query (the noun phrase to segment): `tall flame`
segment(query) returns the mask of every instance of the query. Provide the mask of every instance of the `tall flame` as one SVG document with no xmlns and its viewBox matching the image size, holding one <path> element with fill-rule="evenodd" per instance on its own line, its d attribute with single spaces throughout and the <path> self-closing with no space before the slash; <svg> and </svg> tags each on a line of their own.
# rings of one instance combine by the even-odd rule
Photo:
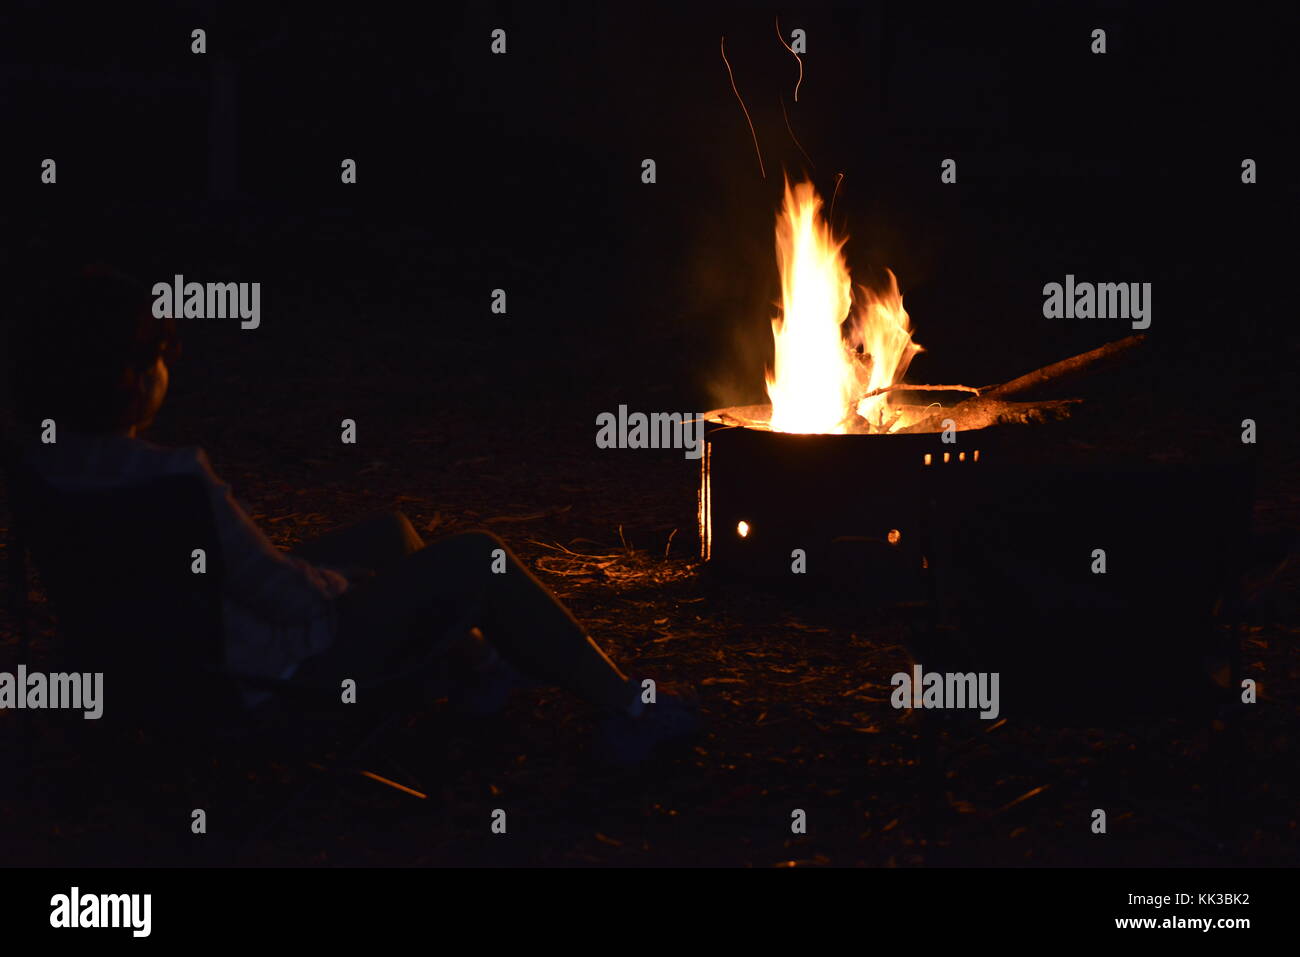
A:
<svg viewBox="0 0 1300 957">
<path fill-rule="evenodd" d="M 841 252 L 847 238 L 837 239 L 821 215 L 822 202 L 811 183 L 797 183 L 793 188 L 786 182 L 783 207 L 776 224 L 776 248 L 782 288 L 782 314 L 772 322 L 775 350 L 774 367 L 766 377 L 772 407 L 771 430 L 804 433 L 842 433 L 850 431 L 886 431 L 898 424 L 890 406 L 889 393 L 864 398 L 865 394 L 900 382 L 912 357 L 922 349 L 912 341 L 909 321 L 893 273 L 889 271 L 889 289 L 881 295 L 861 286 L 859 306 L 853 309 L 851 276 Z"/>
</svg>

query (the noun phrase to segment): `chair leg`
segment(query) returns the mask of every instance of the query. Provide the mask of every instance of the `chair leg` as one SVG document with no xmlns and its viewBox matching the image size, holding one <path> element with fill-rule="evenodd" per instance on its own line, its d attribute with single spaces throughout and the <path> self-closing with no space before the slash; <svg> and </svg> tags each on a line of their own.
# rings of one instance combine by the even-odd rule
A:
<svg viewBox="0 0 1300 957">
<path fill-rule="evenodd" d="M 18 655 L 17 664 L 28 664 L 31 644 L 32 620 L 29 590 L 30 583 L 25 545 L 14 536 L 10 536 L 6 546 L 11 597 L 11 607 L 19 634 Z M 17 720 L 17 732 L 19 736 L 19 778 L 22 782 L 22 795 L 25 800 L 31 800 L 34 794 L 34 734 L 31 711 L 27 709 L 20 709 Z"/>
<path fill-rule="evenodd" d="M 388 711 L 350 752 L 334 768 L 326 767 L 327 774 L 313 778 L 293 794 L 290 799 L 268 817 L 261 825 L 254 828 L 238 843 L 233 852 L 235 856 L 241 856 L 254 843 L 273 834 L 288 818 L 317 788 L 329 772 L 341 770 L 350 766 L 360 759 L 381 736 L 388 731 L 401 715 L 400 710 Z"/>
<path fill-rule="evenodd" d="M 1228 624 L 1229 685 L 1210 729 L 1209 764 L 1212 780 L 1210 788 L 1210 828 L 1221 842 L 1229 840 L 1236 834 L 1243 801 L 1246 739 L 1243 726 L 1244 708 L 1239 698 L 1241 677 L 1243 673 L 1241 648 L 1248 626 L 1247 620 L 1243 617 Z"/>
<path fill-rule="evenodd" d="M 259 826 L 252 828 L 233 848 L 232 857 L 238 859 L 256 842 L 274 833 L 288 818 L 316 789 L 330 773 L 359 772 L 374 781 L 375 776 L 355 766 L 377 741 L 381 739 L 406 712 L 412 696 L 409 688 L 401 696 L 402 704 L 383 713 L 380 718 L 355 747 L 331 767 L 322 768 L 327 773 L 314 778 L 295 792 L 285 804 L 275 811 Z M 407 679 L 416 681 L 415 688 L 424 688 L 430 678 L 441 681 L 442 686 L 447 686 L 448 666 L 447 655 L 434 652 L 406 674 Z M 381 777 L 377 783 L 417 796 L 428 797 L 415 789 Z"/>
</svg>

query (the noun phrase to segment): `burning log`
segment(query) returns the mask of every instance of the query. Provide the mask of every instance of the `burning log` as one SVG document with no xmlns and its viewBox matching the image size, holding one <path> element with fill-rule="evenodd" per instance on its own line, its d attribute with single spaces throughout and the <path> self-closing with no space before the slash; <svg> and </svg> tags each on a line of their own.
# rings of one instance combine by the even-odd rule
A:
<svg viewBox="0 0 1300 957">
<path fill-rule="evenodd" d="M 899 433 L 937 432 L 942 430 L 944 420 L 952 419 L 958 431 L 974 430 L 996 425 L 1025 425 L 1065 419 L 1082 400 L 1076 398 L 1038 402 L 1015 402 L 981 397 L 968 400 L 950 408 L 936 412 L 909 426 L 898 430 Z"/>
<path fill-rule="evenodd" d="M 944 419 L 953 419 L 958 430 L 969 430 L 995 424 L 1027 424 L 1069 417 L 1072 410 L 1081 400 L 1073 399 L 1034 403 L 1004 401 L 1006 397 L 1030 391 L 1046 384 L 1055 384 L 1106 368 L 1145 341 L 1146 335 L 1134 335 L 1040 368 L 1002 384 L 982 390 L 977 396 L 947 409 L 941 409 L 898 431 L 902 433 L 918 433 L 942 431 Z"/>
<path fill-rule="evenodd" d="M 1031 424 L 1068 418 L 1073 408 L 1083 400 L 1077 399 L 1031 402 L 1018 402 L 980 397 L 963 402 L 949 408 L 936 411 L 934 406 L 902 405 L 894 408 L 894 420 L 904 417 L 917 420 L 913 426 L 896 430 L 892 434 L 941 431 L 943 419 L 952 418 L 958 430 L 971 430 L 998 424 Z M 770 431 L 770 405 L 750 405 L 712 411 L 703 416 L 705 420 L 732 427 Z M 855 416 L 856 421 L 848 423 L 847 431 L 854 434 L 873 433 L 891 433 L 893 421 L 885 423 L 883 427 L 870 424 L 863 418 Z"/>
</svg>

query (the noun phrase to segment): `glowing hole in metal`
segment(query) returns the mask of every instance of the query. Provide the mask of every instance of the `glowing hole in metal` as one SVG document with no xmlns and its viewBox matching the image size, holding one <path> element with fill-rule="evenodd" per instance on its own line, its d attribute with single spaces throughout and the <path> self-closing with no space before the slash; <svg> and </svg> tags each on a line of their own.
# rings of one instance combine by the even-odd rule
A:
<svg viewBox="0 0 1300 957">
<path fill-rule="evenodd" d="M 891 529 L 887 534 L 887 541 L 892 545 L 897 545 L 901 538 L 901 533 L 896 529 Z"/>
<path fill-rule="evenodd" d="M 932 464 L 932 454 L 926 453 L 923 460 L 925 466 L 928 466 Z"/>
<path fill-rule="evenodd" d="M 744 538 L 748 536 L 750 529 L 749 523 L 742 520 L 737 524 L 737 533 L 740 537 Z"/>
<path fill-rule="evenodd" d="M 958 457 L 959 462 L 965 462 L 965 451 L 959 452 Z"/>
<path fill-rule="evenodd" d="M 945 452 L 943 456 L 943 461 L 948 464 L 951 460 L 951 453 Z"/>
</svg>

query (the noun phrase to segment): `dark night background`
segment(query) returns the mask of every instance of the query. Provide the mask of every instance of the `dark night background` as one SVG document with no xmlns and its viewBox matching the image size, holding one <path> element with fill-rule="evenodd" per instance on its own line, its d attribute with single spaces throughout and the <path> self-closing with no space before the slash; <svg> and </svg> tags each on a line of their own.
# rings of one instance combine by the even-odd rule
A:
<svg viewBox="0 0 1300 957">
<path fill-rule="evenodd" d="M 1260 525 L 1300 523 L 1295 435 L 1295 24 L 1272 5 L 1076 4 L 615 5 L 574 1 L 415 8 L 133 3 L 129 15 L 107 5 L 9 2 L 0 29 L 0 248 L 6 273 L 5 331 L 39 318 L 32 281 L 53 266 L 99 258 L 142 278 L 262 282 L 261 329 L 216 320 L 181 326 L 186 346 L 152 440 L 200 445 L 279 544 L 383 508 L 402 507 L 427 536 L 487 521 L 546 575 L 551 543 L 602 554 L 632 548 L 628 569 L 548 578 L 615 652 L 701 685 L 712 725 L 692 767 L 647 781 L 591 777 L 578 752 L 589 717 L 558 695 L 535 696 L 484 737 L 424 716 L 401 739 L 417 755 L 421 736 L 450 736 L 450 769 L 435 770 L 451 811 L 432 825 L 360 787 L 344 809 L 324 798 L 314 817 L 260 854 L 271 863 L 943 863 L 1217 863 L 1223 857 L 1156 823 L 1101 849 L 1061 825 L 1088 801 L 1057 790 L 1017 804 L 1036 773 L 989 760 L 953 791 L 975 809 L 941 826 L 915 816 L 907 730 L 885 704 L 846 706 L 843 696 L 898 669 L 898 627 L 886 617 L 792 612 L 770 597 L 706 593 L 694 585 L 696 467 L 675 452 L 597 451 L 595 414 L 618 407 L 681 412 L 762 399 L 777 281 L 772 236 L 783 168 L 798 175 L 805 164 L 781 121 L 782 99 L 824 196 L 844 173 L 834 213 L 856 278 L 888 265 L 897 274 L 923 353 L 908 372 L 913 381 L 993 383 L 1130 333 L 1126 320 L 1044 320 L 1041 286 L 1064 278 L 1153 283 L 1151 348 L 1112 406 L 1129 436 L 1208 434 L 1253 416 L 1261 425 Z M 1270 626 L 1260 658 L 1291 691 L 1267 731 L 1260 804 L 1228 857 L 1241 864 L 1293 861 L 1297 612 L 1288 606 Z M 503 849 L 460 834 L 488 802 L 508 799 L 546 821 L 536 836 Z M 802 840 L 761 824 L 769 798 L 778 809 L 809 802 L 843 823 Z M 108 836 L 61 844 L 49 819 L 21 836 L 27 861 L 79 861 Z M 804 81 L 793 103 L 797 64 L 776 39 L 774 18 L 807 31 Z M 1096 741 L 1050 733 L 1048 761 L 1091 763 Z M 721 35 L 767 163 L 765 180 L 718 50 Z M 359 445 L 339 445 L 341 418 L 358 420 Z M 1103 739 L 1125 777 L 1126 738 Z M 840 723 L 894 728 L 897 733 L 839 734 Z M 508 30 L 508 55 L 489 54 L 493 28 Z M 42 158 L 58 160 L 58 185 L 40 184 Z M 358 185 L 339 183 L 342 158 L 358 161 Z M 192 28 L 207 29 L 208 54 L 190 54 Z M 507 291 L 508 315 L 489 312 L 491 289 Z M 957 185 L 939 183 L 945 157 L 958 160 Z M 1093 28 L 1106 29 L 1108 53 L 1089 53 Z M 1257 160 L 1259 183 L 1241 184 L 1243 158 Z M 1195 772 L 1174 757 L 1150 777 Z M 645 157 L 657 161 L 657 184 L 640 182 Z"/>
</svg>

